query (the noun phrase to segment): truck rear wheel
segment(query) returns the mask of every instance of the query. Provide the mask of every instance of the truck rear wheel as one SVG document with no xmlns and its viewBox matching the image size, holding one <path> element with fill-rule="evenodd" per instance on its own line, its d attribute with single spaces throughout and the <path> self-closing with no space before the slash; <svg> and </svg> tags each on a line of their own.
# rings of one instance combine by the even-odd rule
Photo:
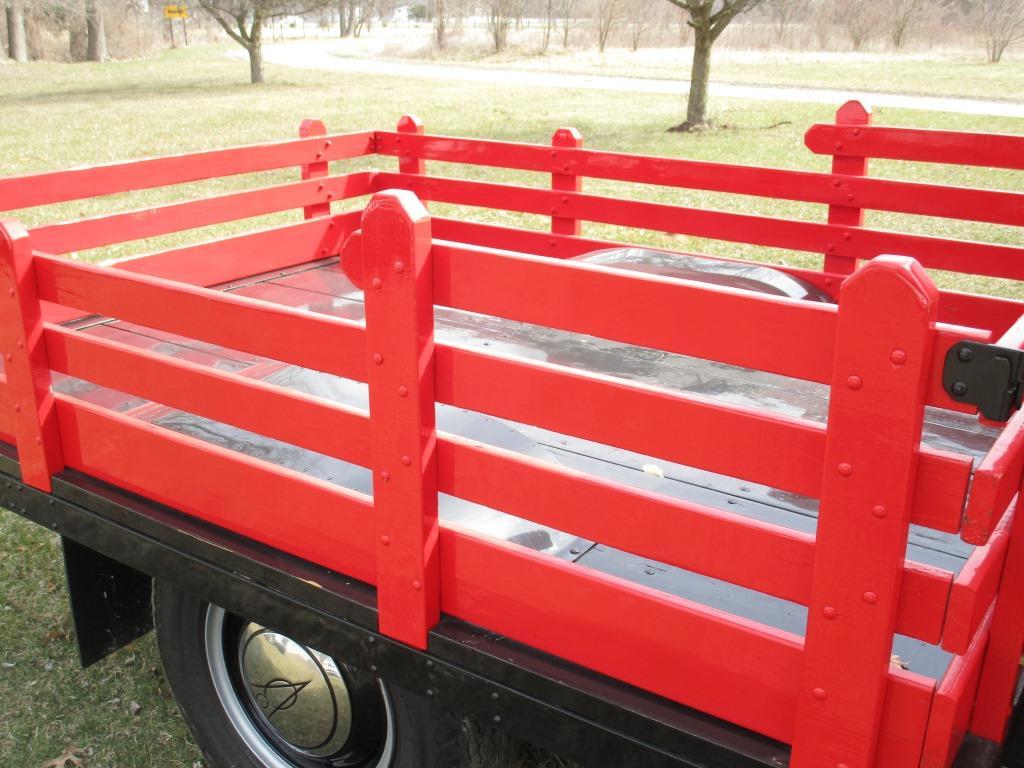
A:
<svg viewBox="0 0 1024 768">
<path fill-rule="evenodd" d="M 213 765 L 221 768 L 459 768 L 469 764 L 467 738 L 462 721 L 454 715 L 437 711 L 426 698 L 387 684 L 369 674 L 354 669 L 284 635 L 186 594 L 165 582 L 157 582 L 153 593 L 157 640 L 168 681 L 196 741 Z"/>
</svg>

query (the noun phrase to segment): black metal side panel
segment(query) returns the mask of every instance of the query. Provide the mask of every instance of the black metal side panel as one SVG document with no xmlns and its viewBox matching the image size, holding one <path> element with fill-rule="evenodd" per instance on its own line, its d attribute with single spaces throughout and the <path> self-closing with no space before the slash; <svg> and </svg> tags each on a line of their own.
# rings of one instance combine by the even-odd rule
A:
<svg viewBox="0 0 1024 768">
<path fill-rule="evenodd" d="M 62 541 L 71 609 L 82 666 L 87 667 L 149 632 L 153 628 L 152 611 L 152 580 L 150 576 L 63 536 Z"/>
</svg>

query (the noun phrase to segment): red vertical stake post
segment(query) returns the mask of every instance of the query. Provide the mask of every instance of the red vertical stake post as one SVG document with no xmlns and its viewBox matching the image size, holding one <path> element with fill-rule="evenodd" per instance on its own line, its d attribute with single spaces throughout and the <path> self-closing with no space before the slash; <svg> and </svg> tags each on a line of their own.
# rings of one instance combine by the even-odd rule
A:
<svg viewBox="0 0 1024 768">
<path fill-rule="evenodd" d="M 552 135 L 552 157 L 554 165 L 558 170 L 552 173 L 551 188 L 555 191 L 578 193 L 582 191 L 582 177 L 572 173 L 572 163 L 567 153 L 558 150 L 567 149 L 583 148 L 583 139 L 580 133 L 574 128 L 560 128 Z M 572 235 L 577 236 L 581 235 L 581 221 L 575 218 L 552 215 L 551 230 L 553 234 Z"/>
<path fill-rule="evenodd" d="M 301 166 L 301 180 L 307 180 L 326 177 L 329 171 L 328 162 L 319 158 L 323 157 L 330 144 L 329 140 L 324 139 L 324 144 L 317 152 L 316 156 L 318 160 Z M 300 138 L 311 138 L 319 136 L 326 136 L 326 128 L 323 122 L 318 119 L 304 119 L 300 126 L 299 134 Z M 304 207 L 304 218 L 309 219 L 319 216 L 330 214 L 330 204 L 329 199 L 325 202 L 312 204 Z"/>
<path fill-rule="evenodd" d="M 845 204 L 831 204 L 828 210 L 828 223 L 841 226 L 860 227 L 863 223 L 863 209 L 857 206 L 854 193 L 850 190 L 844 189 L 841 180 L 833 180 L 834 190 L 845 199 Z M 855 176 L 865 176 L 868 170 L 868 161 L 866 157 L 847 154 L 849 148 L 842 142 L 838 142 L 834 148 L 831 173 Z M 828 244 L 828 251 L 825 255 L 824 271 L 846 275 L 854 273 L 856 267 L 856 259 L 843 254 L 843 249 L 846 239 Z M 855 100 L 846 102 L 836 113 L 836 125 L 854 126 L 854 133 L 858 132 L 857 127 L 871 124 L 871 111 L 860 102 Z"/>
<path fill-rule="evenodd" d="M 990 630 L 989 641 L 982 667 L 975 705 L 969 729 L 971 733 L 997 743 L 1003 743 L 1012 709 L 1012 704 L 1024 647 L 1024 503 L 1024 487 L 1022 487 L 1017 503 Z"/>
<path fill-rule="evenodd" d="M 51 384 L 51 376 L 43 335 L 43 327 L 29 235 L 19 222 L 0 220 L 0 343 L 9 398 L 5 406 L 13 410 L 18 456 L 23 482 L 48 492 L 52 490 L 51 476 L 64 468 Z"/>
<path fill-rule="evenodd" d="M 413 155 L 409 146 L 403 146 L 401 140 L 399 142 L 402 152 L 399 156 L 399 172 L 405 174 L 425 174 L 425 161 L 421 158 Z M 404 115 L 399 120 L 396 128 L 397 132 L 416 135 L 423 135 L 425 130 L 423 122 L 416 115 Z"/>
<path fill-rule="evenodd" d="M 934 285 L 916 260 L 885 256 L 871 262 L 845 281 L 840 290 L 835 366 L 832 378 L 821 501 L 816 534 L 813 575 L 791 764 L 795 768 L 866 768 L 876 765 L 876 749 L 892 651 L 902 567 L 905 558 L 938 299 Z"/>
<path fill-rule="evenodd" d="M 405 190 L 377 193 L 369 203 L 362 218 L 361 237 L 367 337 L 374 503 L 377 539 L 377 582 L 380 632 L 408 644 L 425 650 L 429 630 L 438 621 L 440 591 L 437 552 L 438 543 L 433 314 L 430 218 L 414 194 Z"/>
</svg>

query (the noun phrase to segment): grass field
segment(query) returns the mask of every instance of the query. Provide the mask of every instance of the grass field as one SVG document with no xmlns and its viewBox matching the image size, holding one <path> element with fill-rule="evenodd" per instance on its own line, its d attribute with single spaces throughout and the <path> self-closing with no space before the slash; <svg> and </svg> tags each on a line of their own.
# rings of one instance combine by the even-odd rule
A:
<svg viewBox="0 0 1024 768">
<path fill-rule="evenodd" d="M 269 84 L 255 88 L 246 84 L 247 64 L 225 58 L 225 48 L 171 51 L 150 60 L 99 65 L 0 64 L 0 175 L 5 175 L 291 137 L 304 117 L 322 117 L 333 131 L 391 126 L 403 112 L 419 113 L 430 131 L 546 143 L 555 127 L 572 124 L 583 132 L 588 146 L 653 154 L 823 170 L 829 163 L 803 149 L 801 134 L 810 123 L 830 120 L 832 107 L 717 100 L 712 109 L 726 129 L 692 135 L 665 134 L 664 128 L 679 121 L 682 105 L 671 98 L 595 92 L 526 91 L 437 82 L 346 76 L 268 67 Z M 162 677 L 151 638 L 84 672 L 79 670 L 66 611 L 59 546 L 51 534 L 0 511 L 0 766 L 37 768 L 71 744 L 90 750 L 86 768 L 193 767 L 201 758 L 190 742 Z M 766 201 L 739 200 L 691 191 L 636 189 L 595 182 L 587 190 L 822 220 L 821 207 Z M 252 179 L 235 179 L 96 202 L 75 203 L 18 213 L 29 224 L 134 207 L 182 195 L 206 194 L 252 183 Z M 879 113 L 878 122 L 925 127 L 1024 133 L 1022 121 L 891 110 Z M 898 216 L 870 216 L 871 225 L 909 227 L 939 235 L 1020 243 L 1019 230 L 951 222 L 909 222 Z M 1023 190 L 1021 174 L 966 169 L 907 166 L 900 177 Z M 649 243 L 810 264 L 815 257 L 651 234 L 638 238 Z M 939 275 L 942 284 L 993 290 L 1024 298 L 1019 286 Z M 86 254 L 87 258 L 105 258 L 158 247 L 183 239 L 177 236 Z M 547 220 L 492 214 L 480 218 L 542 226 Z M 462 173 L 474 177 L 522 179 L 525 175 L 481 170 Z M 293 172 L 261 174 L 261 182 L 296 178 Z M 875 173 L 897 174 L 891 164 L 877 163 Z M 609 228 L 594 226 L 587 233 L 617 234 Z"/>
</svg>

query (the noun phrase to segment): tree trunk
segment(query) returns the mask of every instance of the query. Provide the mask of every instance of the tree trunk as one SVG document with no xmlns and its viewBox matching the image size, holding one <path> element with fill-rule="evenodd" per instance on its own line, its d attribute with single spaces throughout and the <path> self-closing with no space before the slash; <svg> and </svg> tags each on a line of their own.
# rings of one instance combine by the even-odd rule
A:
<svg viewBox="0 0 1024 768">
<path fill-rule="evenodd" d="M 87 52 L 86 57 L 89 61 L 100 62 L 108 59 L 108 54 L 102 10 L 97 5 L 96 0 L 87 0 L 86 8 Z"/>
<path fill-rule="evenodd" d="M 436 0 L 435 21 L 435 28 L 436 44 L 439 50 L 443 50 L 447 47 L 446 13 L 445 0 Z"/>
<path fill-rule="evenodd" d="M 9 0 L 6 9 L 6 17 L 8 37 L 8 52 L 11 59 L 20 62 L 28 62 L 28 53 L 26 39 L 25 17 L 23 0 Z"/>
<path fill-rule="evenodd" d="M 707 125 L 706 115 L 712 51 L 714 39 L 709 23 L 705 24 L 700 19 L 694 19 L 694 49 L 687 105 L 687 121 L 669 130 L 676 131 L 686 131 L 703 128 Z"/>
<path fill-rule="evenodd" d="M 251 83 L 256 84 L 264 83 L 264 66 L 262 46 L 262 19 L 257 15 L 254 19 L 252 27 L 251 38 L 247 47 L 250 63 Z"/>
</svg>

